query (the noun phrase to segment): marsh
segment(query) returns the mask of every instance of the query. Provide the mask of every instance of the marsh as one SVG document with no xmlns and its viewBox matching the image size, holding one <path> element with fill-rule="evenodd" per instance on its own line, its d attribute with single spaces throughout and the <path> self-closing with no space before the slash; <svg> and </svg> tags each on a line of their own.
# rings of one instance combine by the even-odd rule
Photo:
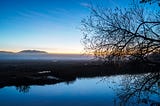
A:
<svg viewBox="0 0 160 106">
<path fill-rule="evenodd" d="M 160 73 L 156 70 L 159 70 L 159 66 L 154 66 L 150 65 L 148 66 L 144 66 L 137 62 L 137 64 L 129 63 L 125 65 L 121 66 L 109 63 L 110 64 L 102 64 L 103 62 L 95 60 L 61 60 L 57 61 L 47 60 L 39 60 L 20 60 L 0 61 L 0 96 L 0 105 L 5 106 L 19 106 L 23 105 L 26 106 L 30 106 L 37 105 L 42 106 L 46 105 L 51 106 L 51 105 L 58 106 L 74 105 L 79 106 L 89 106 L 87 105 L 97 106 L 98 105 L 105 106 L 109 104 L 110 106 L 115 105 L 131 105 L 135 106 L 140 105 L 148 106 L 154 104 L 159 105 L 160 95 L 160 90 L 159 86 L 160 82 Z"/>
</svg>

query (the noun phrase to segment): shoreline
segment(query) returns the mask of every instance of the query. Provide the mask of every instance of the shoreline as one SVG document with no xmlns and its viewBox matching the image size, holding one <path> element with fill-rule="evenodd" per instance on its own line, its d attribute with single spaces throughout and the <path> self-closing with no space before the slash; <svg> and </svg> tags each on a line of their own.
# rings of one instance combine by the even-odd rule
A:
<svg viewBox="0 0 160 106">
<path fill-rule="evenodd" d="M 160 66 L 145 65 L 144 63 L 135 63 L 115 64 L 109 63 L 104 65 L 101 61 L 93 61 L 85 60 L 77 61 L 73 60 L 67 61 L 53 61 L 47 60 L 49 61 L 31 60 L 21 60 L 17 61 L 0 61 L 0 88 L 2 88 L 8 86 L 20 86 L 24 85 L 28 86 L 33 85 L 37 85 L 54 84 L 62 82 L 65 82 L 69 83 L 76 80 L 78 78 L 85 78 L 102 77 L 114 75 L 134 74 L 138 74 L 152 72 L 160 72 Z"/>
</svg>

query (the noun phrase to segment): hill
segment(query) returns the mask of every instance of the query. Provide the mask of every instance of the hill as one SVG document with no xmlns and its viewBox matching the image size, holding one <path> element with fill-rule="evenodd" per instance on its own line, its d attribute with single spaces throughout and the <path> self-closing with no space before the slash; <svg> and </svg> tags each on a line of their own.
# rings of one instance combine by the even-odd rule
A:
<svg viewBox="0 0 160 106">
<path fill-rule="evenodd" d="M 24 50 L 17 53 L 30 53 L 43 54 L 48 54 L 48 53 L 44 51 L 34 50 Z"/>
</svg>

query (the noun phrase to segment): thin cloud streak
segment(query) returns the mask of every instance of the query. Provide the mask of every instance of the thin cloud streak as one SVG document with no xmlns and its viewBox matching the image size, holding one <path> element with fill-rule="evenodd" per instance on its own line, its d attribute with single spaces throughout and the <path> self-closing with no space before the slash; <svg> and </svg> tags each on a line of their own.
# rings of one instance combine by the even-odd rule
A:
<svg viewBox="0 0 160 106">
<path fill-rule="evenodd" d="M 84 7 L 90 8 L 91 6 L 91 4 L 83 2 L 81 2 L 80 5 Z"/>
</svg>

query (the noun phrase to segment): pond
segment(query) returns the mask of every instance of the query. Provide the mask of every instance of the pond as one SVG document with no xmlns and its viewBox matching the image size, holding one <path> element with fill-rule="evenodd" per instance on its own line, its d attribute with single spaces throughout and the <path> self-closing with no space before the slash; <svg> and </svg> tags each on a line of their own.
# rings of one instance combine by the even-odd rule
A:
<svg viewBox="0 0 160 106">
<path fill-rule="evenodd" d="M 142 105 L 146 106 L 153 105 L 158 106 L 160 105 L 159 100 L 160 102 L 160 78 L 159 73 L 146 73 L 148 74 L 132 75 L 124 75 L 108 76 L 104 77 L 84 78 L 78 78 L 74 81 L 70 82 L 63 82 L 55 84 L 39 86 L 40 85 L 20 86 L 11 86 L 5 87 L 0 89 L 0 106 L 73 106 L 103 106 L 134 105 L 132 106 Z"/>
</svg>

